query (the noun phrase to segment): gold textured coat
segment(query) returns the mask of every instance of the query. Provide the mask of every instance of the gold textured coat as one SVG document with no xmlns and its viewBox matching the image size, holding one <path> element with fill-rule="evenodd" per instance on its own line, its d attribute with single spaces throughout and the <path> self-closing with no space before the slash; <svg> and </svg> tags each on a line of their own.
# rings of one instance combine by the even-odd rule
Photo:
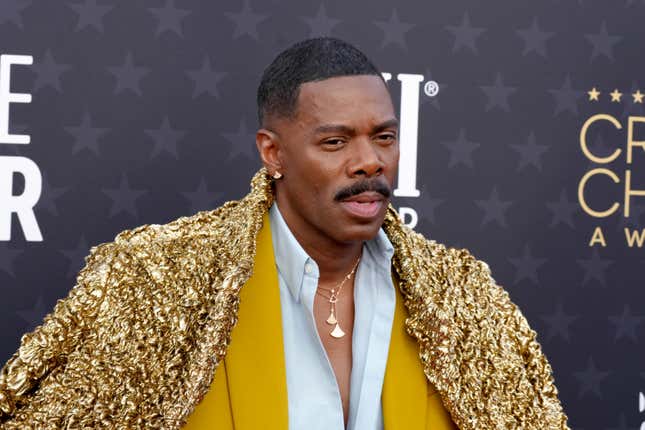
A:
<svg viewBox="0 0 645 430">
<path fill-rule="evenodd" d="M 0 429 L 98 428 L 180 429 L 210 387 L 218 365 L 224 359 L 238 315 L 240 290 L 252 275 L 256 249 L 256 238 L 273 197 L 271 180 L 263 168 L 253 179 L 251 192 L 240 201 L 228 202 L 216 210 L 180 218 L 166 225 L 147 225 L 120 233 L 113 242 L 94 247 L 67 298 L 59 301 L 40 327 L 22 337 L 20 348 L 0 371 Z M 427 379 L 436 389 L 456 425 L 462 430 L 501 429 L 568 429 L 553 380 L 552 371 L 524 316 L 492 277 L 488 265 L 474 258 L 467 250 L 447 248 L 401 225 L 396 212 L 390 207 L 383 226 L 395 249 L 393 265 L 408 316 L 405 322 L 407 331 L 418 343 L 420 359 Z"/>
</svg>

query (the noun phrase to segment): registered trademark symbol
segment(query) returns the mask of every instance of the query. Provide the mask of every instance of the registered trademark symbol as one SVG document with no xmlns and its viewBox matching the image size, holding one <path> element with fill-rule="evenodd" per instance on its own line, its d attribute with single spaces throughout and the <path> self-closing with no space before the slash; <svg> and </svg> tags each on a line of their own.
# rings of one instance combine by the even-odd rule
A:
<svg viewBox="0 0 645 430">
<path fill-rule="evenodd" d="M 439 90 L 439 85 L 436 81 L 432 80 L 425 82 L 424 89 L 424 91 L 427 96 L 432 97 L 436 96 L 438 94 Z"/>
</svg>

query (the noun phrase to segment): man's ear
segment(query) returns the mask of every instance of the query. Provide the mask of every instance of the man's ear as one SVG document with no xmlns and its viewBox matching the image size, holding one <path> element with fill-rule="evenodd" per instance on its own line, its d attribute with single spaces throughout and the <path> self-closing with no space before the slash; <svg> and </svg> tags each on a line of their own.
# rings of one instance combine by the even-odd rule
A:
<svg viewBox="0 0 645 430">
<path fill-rule="evenodd" d="M 260 128 L 256 133 L 256 145 L 264 166 L 268 171 L 270 175 L 272 175 L 277 172 L 283 173 L 283 167 L 280 160 L 280 145 L 281 143 L 276 133 L 265 128 Z"/>
</svg>

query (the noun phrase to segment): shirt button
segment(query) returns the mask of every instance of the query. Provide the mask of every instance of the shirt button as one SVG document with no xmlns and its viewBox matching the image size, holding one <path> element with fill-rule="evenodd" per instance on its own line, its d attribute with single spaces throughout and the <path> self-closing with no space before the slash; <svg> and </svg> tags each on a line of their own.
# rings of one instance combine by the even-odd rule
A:
<svg viewBox="0 0 645 430">
<path fill-rule="evenodd" d="M 305 263 L 305 273 L 309 274 L 311 273 L 313 269 L 311 264 L 307 263 L 306 265 Z"/>
</svg>

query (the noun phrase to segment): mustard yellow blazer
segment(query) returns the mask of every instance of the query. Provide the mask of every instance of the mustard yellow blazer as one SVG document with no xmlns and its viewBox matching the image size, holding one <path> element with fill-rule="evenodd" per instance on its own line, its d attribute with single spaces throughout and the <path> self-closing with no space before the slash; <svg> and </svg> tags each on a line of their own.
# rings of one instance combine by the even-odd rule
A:
<svg viewBox="0 0 645 430">
<path fill-rule="evenodd" d="M 224 360 L 219 366 L 210 390 L 189 418 L 185 429 L 193 430 L 222 429 L 239 430 L 288 429 L 288 406 L 278 280 L 268 219 L 258 235 L 254 274 L 241 290 L 238 323 L 232 332 L 231 343 Z M 456 429 L 438 394 L 426 379 L 418 353 L 418 344 L 405 332 L 404 323 L 407 314 L 397 286 L 396 305 L 382 395 L 384 430 L 444 430 Z"/>
</svg>

